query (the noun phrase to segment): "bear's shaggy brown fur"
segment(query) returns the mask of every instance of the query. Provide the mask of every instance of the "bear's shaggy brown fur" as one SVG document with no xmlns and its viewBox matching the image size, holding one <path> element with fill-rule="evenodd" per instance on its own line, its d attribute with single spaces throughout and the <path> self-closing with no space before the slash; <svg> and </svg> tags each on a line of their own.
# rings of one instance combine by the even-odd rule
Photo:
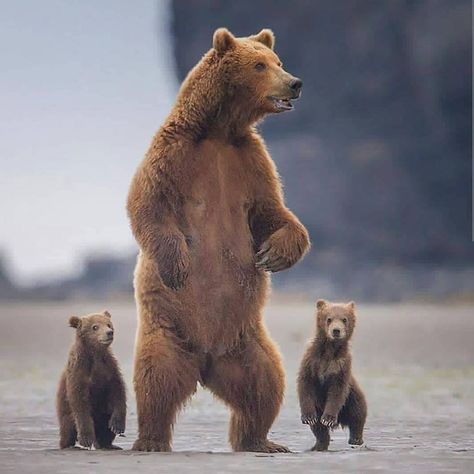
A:
<svg viewBox="0 0 474 474">
<path fill-rule="evenodd" d="M 231 408 L 230 442 L 234 450 L 274 452 L 287 450 L 267 440 L 267 433 L 279 411 L 284 389 L 284 374 L 279 354 L 262 323 L 262 308 L 266 298 L 269 272 L 284 270 L 299 261 L 309 247 L 308 233 L 295 216 L 285 207 L 279 178 L 263 142 L 252 125 L 266 115 L 292 108 L 290 100 L 299 97 L 302 82 L 283 70 L 278 57 L 273 51 L 274 38 L 271 30 L 262 30 L 258 35 L 237 39 L 225 28 L 214 33 L 213 47 L 189 74 L 182 86 L 171 114 L 156 135 L 132 182 L 128 199 L 128 212 L 133 232 L 140 248 L 134 281 L 139 320 L 136 344 L 134 382 L 137 401 L 139 434 L 133 449 L 147 451 L 170 451 L 172 428 L 178 411 L 195 391 L 197 382 L 207 387 Z"/>
<path fill-rule="evenodd" d="M 354 445 L 363 445 L 363 431 L 367 414 L 367 407 L 365 397 L 363 393 L 351 372 L 351 354 L 349 345 L 356 321 L 354 302 L 346 304 L 335 304 L 320 299 L 317 303 L 317 331 L 316 336 L 309 346 L 303 358 L 298 377 L 298 390 L 301 412 L 301 419 L 304 424 L 309 424 L 316 438 L 316 443 L 312 450 L 322 451 L 327 450 L 330 442 L 329 428 L 334 428 L 339 424 L 344 427 L 348 426 L 350 431 L 349 444 Z"/>
<path fill-rule="evenodd" d="M 80 445 L 87 448 L 108 449 L 122 449 L 112 444 L 115 436 L 125 431 L 126 411 L 126 389 L 116 360 L 109 347 L 113 340 L 114 331 L 110 314 L 105 310 L 103 313 L 87 315 L 81 318 L 73 316 L 69 320 L 70 327 L 76 328 L 76 338 L 69 354 L 67 365 L 61 377 L 57 393 L 57 412 L 60 429 L 60 449 L 73 447 L 78 439 Z"/>
</svg>

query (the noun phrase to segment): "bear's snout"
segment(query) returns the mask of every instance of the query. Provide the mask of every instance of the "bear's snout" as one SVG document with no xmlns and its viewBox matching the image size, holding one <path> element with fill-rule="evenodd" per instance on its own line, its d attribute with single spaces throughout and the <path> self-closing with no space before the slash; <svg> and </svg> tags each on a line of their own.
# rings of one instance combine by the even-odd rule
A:
<svg viewBox="0 0 474 474">
<path fill-rule="evenodd" d="M 289 86 L 292 91 L 294 95 L 293 98 L 297 98 L 300 96 L 303 83 L 301 79 L 297 78 L 294 78 L 290 81 Z"/>
<path fill-rule="evenodd" d="M 340 335 L 340 329 L 336 328 L 335 329 L 334 328 L 332 332 L 333 336 L 333 337 L 338 338 Z"/>
</svg>

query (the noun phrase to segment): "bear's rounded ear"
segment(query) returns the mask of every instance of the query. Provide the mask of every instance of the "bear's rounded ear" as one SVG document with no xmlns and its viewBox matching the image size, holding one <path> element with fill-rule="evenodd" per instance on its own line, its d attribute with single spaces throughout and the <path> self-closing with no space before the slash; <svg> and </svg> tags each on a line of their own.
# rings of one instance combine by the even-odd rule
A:
<svg viewBox="0 0 474 474">
<path fill-rule="evenodd" d="M 252 36 L 252 39 L 261 43 L 273 50 L 274 49 L 275 41 L 275 37 L 273 31 L 269 29 L 263 29 L 256 35 Z"/>
<path fill-rule="evenodd" d="M 76 328 L 80 328 L 81 324 L 81 320 L 79 317 L 75 316 L 71 316 L 69 319 L 69 323 L 70 327 Z"/>
<path fill-rule="evenodd" d="M 346 306 L 347 306 L 349 310 L 354 311 L 355 307 L 355 305 L 354 301 L 350 301 Z"/>
<path fill-rule="evenodd" d="M 111 318 L 111 314 L 106 310 L 103 311 L 104 316 L 109 317 L 107 318 Z"/>
<path fill-rule="evenodd" d="M 318 310 L 322 310 L 326 305 L 326 301 L 321 299 L 317 301 L 316 305 Z"/>
<path fill-rule="evenodd" d="M 219 28 L 214 32 L 213 39 L 213 47 L 219 54 L 223 54 L 228 50 L 234 47 L 235 43 L 235 38 L 230 31 L 226 28 Z"/>
</svg>

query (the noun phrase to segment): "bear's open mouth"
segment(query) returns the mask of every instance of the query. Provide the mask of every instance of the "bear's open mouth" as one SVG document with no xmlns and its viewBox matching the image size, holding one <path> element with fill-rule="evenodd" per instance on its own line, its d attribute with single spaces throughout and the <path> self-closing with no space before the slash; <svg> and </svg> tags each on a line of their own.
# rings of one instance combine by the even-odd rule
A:
<svg viewBox="0 0 474 474">
<path fill-rule="evenodd" d="M 268 97 L 273 103 L 276 109 L 280 111 L 292 110 L 293 109 L 293 105 L 291 102 L 292 99 L 288 98 L 280 98 L 272 96 Z"/>
</svg>

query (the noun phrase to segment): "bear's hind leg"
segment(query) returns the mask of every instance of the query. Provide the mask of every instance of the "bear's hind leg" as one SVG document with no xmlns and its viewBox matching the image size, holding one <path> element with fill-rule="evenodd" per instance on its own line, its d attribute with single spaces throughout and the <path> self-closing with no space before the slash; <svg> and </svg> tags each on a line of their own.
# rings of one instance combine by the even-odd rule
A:
<svg viewBox="0 0 474 474">
<path fill-rule="evenodd" d="M 364 394 L 363 393 L 355 381 L 351 382 L 351 388 L 347 399 L 339 415 L 339 419 L 342 426 L 349 426 L 349 437 L 348 444 L 353 445 L 361 445 L 364 443 L 363 438 L 363 432 L 367 414 L 367 406 Z"/>
<path fill-rule="evenodd" d="M 56 404 L 60 435 L 59 447 L 62 449 L 70 448 L 75 446 L 77 439 L 77 432 L 74 418 L 72 415 L 69 403 L 67 399 L 66 380 L 64 373 L 61 378 L 57 393 Z"/>
<path fill-rule="evenodd" d="M 318 414 L 318 422 L 314 425 L 309 425 L 312 431 L 316 438 L 316 443 L 311 450 L 314 451 L 325 451 L 328 449 L 330 442 L 330 438 L 329 427 L 322 425 L 319 421 L 320 414 Z"/>
<path fill-rule="evenodd" d="M 74 420 L 71 413 L 67 413 L 62 415 L 60 419 L 60 441 L 59 443 L 60 449 L 63 449 L 75 446 L 77 439 L 77 432 Z"/>
<path fill-rule="evenodd" d="M 139 435 L 132 449 L 138 451 L 171 451 L 172 431 L 177 412 L 181 409 L 188 398 L 195 392 L 199 374 L 198 364 L 191 354 L 185 350 L 177 343 L 172 335 L 167 335 L 163 329 L 159 329 L 149 334 L 144 334 L 139 337 L 139 345 L 136 350 L 134 378 L 134 386 L 136 395 Z"/>
<path fill-rule="evenodd" d="M 109 422 L 110 416 L 106 413 L 101 413 L 94 416 L 94 425 L 96 440 L 96 449 L 113 449 L 118 450 L 123 449 L 112 444 L 116 436 L 109 428 Z"/>
<path fill-rule="evenodd" d="M 238 349 L 219 358 L 213 363 L 206 379 L 206 385 L 213 393 L 224 401 L 232 410 L 229 432 L 231 446 L 236 451 L 273 452 L 289 452 L 288 448 L 272 442 L 267 439 L 268 432 L 279 411 L 282 402 L 284 389 L 284 373 L 279 355 L 273 344 L 263 333 L 256 337 L 247 336 L 246 341 Z"/>
</svg>

